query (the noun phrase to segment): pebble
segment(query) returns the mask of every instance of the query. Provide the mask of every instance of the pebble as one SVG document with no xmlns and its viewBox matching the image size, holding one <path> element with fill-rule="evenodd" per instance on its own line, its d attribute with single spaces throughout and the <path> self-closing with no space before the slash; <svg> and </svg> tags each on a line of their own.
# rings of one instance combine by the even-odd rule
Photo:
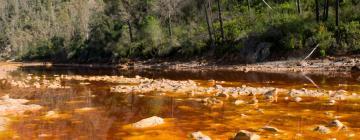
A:
<svg viewBox="0 0 360 140">
<path fill-rule="evenodd" d="M 327 134 L 331 132 L 332 131 L 328 128 L 322 125 L 320 125 L 318 126 L 313 130 L 322 134 Z"/>
</svg>

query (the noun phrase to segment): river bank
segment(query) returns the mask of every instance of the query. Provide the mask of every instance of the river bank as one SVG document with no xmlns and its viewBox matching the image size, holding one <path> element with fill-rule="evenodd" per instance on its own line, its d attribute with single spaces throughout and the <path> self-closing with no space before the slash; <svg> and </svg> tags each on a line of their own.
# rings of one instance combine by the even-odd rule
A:
<svg viewBox="0 0 360 140">
<path fill-rule="evenodd" d="M 203 60 L 183 61 L 161 60 L 156 59 L 144 60 L 130 60 L 124 61 L 120 63 L 106 64 L 108 63 L 100 64 L 87 64 L 65 63 L 39 62 L 0 62 L 1 69 L 9 69 L 9 67 L 30 66 L 40 66 L 73 67 L 105 68 L 117 68 L 125 70 L 130 69 L 140 70 L 145 69 L 159 69 L 166 70 L 189 71 L 216 70 L 236 71 L 249 72 L 283 73 L 307 73 L 323 75 L 327 75 L 336 74 L 341 75 L 348 76 L 355 73 L 359 73 L 360 69 L 360 56 L 344 56 L 340 57 L 328 57 L 319 59 L 305 60 L 297 60 L 275 61 L 264 62 L 260 63 L 248 64 L 241 64 L 222 62 L 218 62 L 215 60 Z"/>
</svg>

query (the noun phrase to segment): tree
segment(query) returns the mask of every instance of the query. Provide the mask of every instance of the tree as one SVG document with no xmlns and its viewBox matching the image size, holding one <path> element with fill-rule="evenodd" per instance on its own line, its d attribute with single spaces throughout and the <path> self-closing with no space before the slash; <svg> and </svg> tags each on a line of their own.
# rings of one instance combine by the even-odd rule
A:
<svg viewBox="0 0 360 140">
<path fill-rule="evenodd" d="M 204 5 L 205 15 L 207 24 L 209 39 L 212 45 L 213 43 L 213 37 L 212 28 L 212 24 L 211 15 L 209 13 L 209 9 L 207 9 L 211 7 L 211 4 L 209 0 L 205 0 Z"/>
<path fill-rule="evenodd" d="M 339 26 L 339 17 L 340 19 L 339 15 L 340 5 L 340 0 L 336 0 L 335 12 L 336 20 L 336 26 Z"/>
<path fill-rule="evenodd" d="M 301 7 L 300 0 L 296 0 L 297 10 L 300 15 L 301 13 Z"/>
<path fill-rule="evenodd" d="M 327 21 L 328 17 L 329 7 L 329 0 L 325 0 L 323 11 L 323 21 Z"/>
<path fill-rule="evenodd" d="M 219 19 L 220 23 L 221 38 L 221 41 L 224 41 L 225 39 L 224 32 L 223 23 L 222 14 L 220 0 L 217 0 L 218 14 Z"/>
<path fill-rule="evenodd" d="M 315 0 L 315 7 L 316 21 L 319 22 L 320 22 L 320 13 L 319 4 L 319 0 Z"/>
</svg>

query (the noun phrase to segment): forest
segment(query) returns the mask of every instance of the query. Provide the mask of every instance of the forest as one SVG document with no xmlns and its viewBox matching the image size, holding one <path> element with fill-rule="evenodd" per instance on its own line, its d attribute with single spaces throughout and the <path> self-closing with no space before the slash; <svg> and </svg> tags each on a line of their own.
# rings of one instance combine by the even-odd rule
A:
<svg viewBox="0 0 360 140">
<path fill-rule="evenodd" d="M 331 55 L 341 55 L 356 54 L 360 52 L 360 0 L 0 0 L 0 59 L 87 63 L 97 63 L 101 62 L 114 63 L 129 59 L 187 59 L 202 58 L 230 60 L 248 63 L 277 59 L 277 60 L 306 55 L 312 48 L 317 48 L 314 57 L 321 57 Z"/>
</svg>

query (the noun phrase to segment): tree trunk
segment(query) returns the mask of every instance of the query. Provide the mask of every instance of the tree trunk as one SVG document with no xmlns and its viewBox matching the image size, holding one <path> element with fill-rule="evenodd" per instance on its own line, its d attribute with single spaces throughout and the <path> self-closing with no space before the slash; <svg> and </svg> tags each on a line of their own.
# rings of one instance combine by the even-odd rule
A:
<svg viewBox="0 0 360 140">
<path fill-rule="evenodd" d="M 127 23 L 129 28 L 129 30 L 130 42 L 133 42 L 133 38 L 132 29 L 131 23 L 128 19 Z"/>
<path fill-rule="evenodd" d="M 320 22 L 320 17 L 319 13 L 320 15 L 319 6 L 319 0 L 315 0 L 316 9 L 315 14 L 316 12 L 316 21 L 319 22 Z"/>
<path fill-rule="evenodd" d="M 168 24 L 169 36 L 171 40 L 172 38 L 172 34 L 173 36 L 172 29 L 172 18 L 171 14 L 173 13 L 171 11 L 172 7 L 171 9 L 172 5 L 171 7 L 172 3 L 173 5 L 172 0 L 169 0 L 168 9 Z"/>
<path fill-rule="evenodd" d="M 172 39 L 172 22 L 171 15 L 169 12 L 168 17 L 168 27 L 170 39 Z"/>
<path fill-rule="evenodd" d="M 208 10 L 209 2 L 210 1 L 206 0 L 206 2 L 204 4 L 205 13 L 207 25 L 208 27 L 208 31 L 209 37 L 211 44 L 213 42 L 213 38 L 212 31 L 211 22 L 209 16 Z"/>
<path fill-rule="evenodd" d="M 323 21 L 327 21 L 328 17 L 329 4 L 329 0 L 325 0 L 324 6 L 323 17 Z"/>
<path fill-rule="evenodd" d="M 247 0 L 248 11 L 250 12 L 251 10 L 251 5 L 250 0 Z"/>
<path fill-rule="evenodd" d="M 217 0 L 218 12 L 219 19 L 220 23 L 221 37 L 221 41 L 224 41 L 225 39 L 224 32 L 223 23 L 222 14 L 220 0 Z"/>
<path fill-rule="evenodd" d="M 300 0 L 296 0 L 297 8 L 298 14 L 301 14 L 301 5 Z"/>
<path fill-rule="evenodd" d="M 340 23 L 339 19 L 340 21 L 339 16 L 340 4 L 340 0 L 336 0 L 335 12 L 337 13 L 335 13 L 336 19 L 336 27 L 340 27 L 339 26 L 339 21 Z M 338 45 L 340 42 L 340 33 L 338 28 L 336 30 L 336 39 Z"/>
<path fill-rule="evenodd" d="M 336 15 L 336 26 L 339 26 L 339 16 L 340 4 L 340 0 L 336 0 L 336 9 L 335 7 Z"/>
</svg>

